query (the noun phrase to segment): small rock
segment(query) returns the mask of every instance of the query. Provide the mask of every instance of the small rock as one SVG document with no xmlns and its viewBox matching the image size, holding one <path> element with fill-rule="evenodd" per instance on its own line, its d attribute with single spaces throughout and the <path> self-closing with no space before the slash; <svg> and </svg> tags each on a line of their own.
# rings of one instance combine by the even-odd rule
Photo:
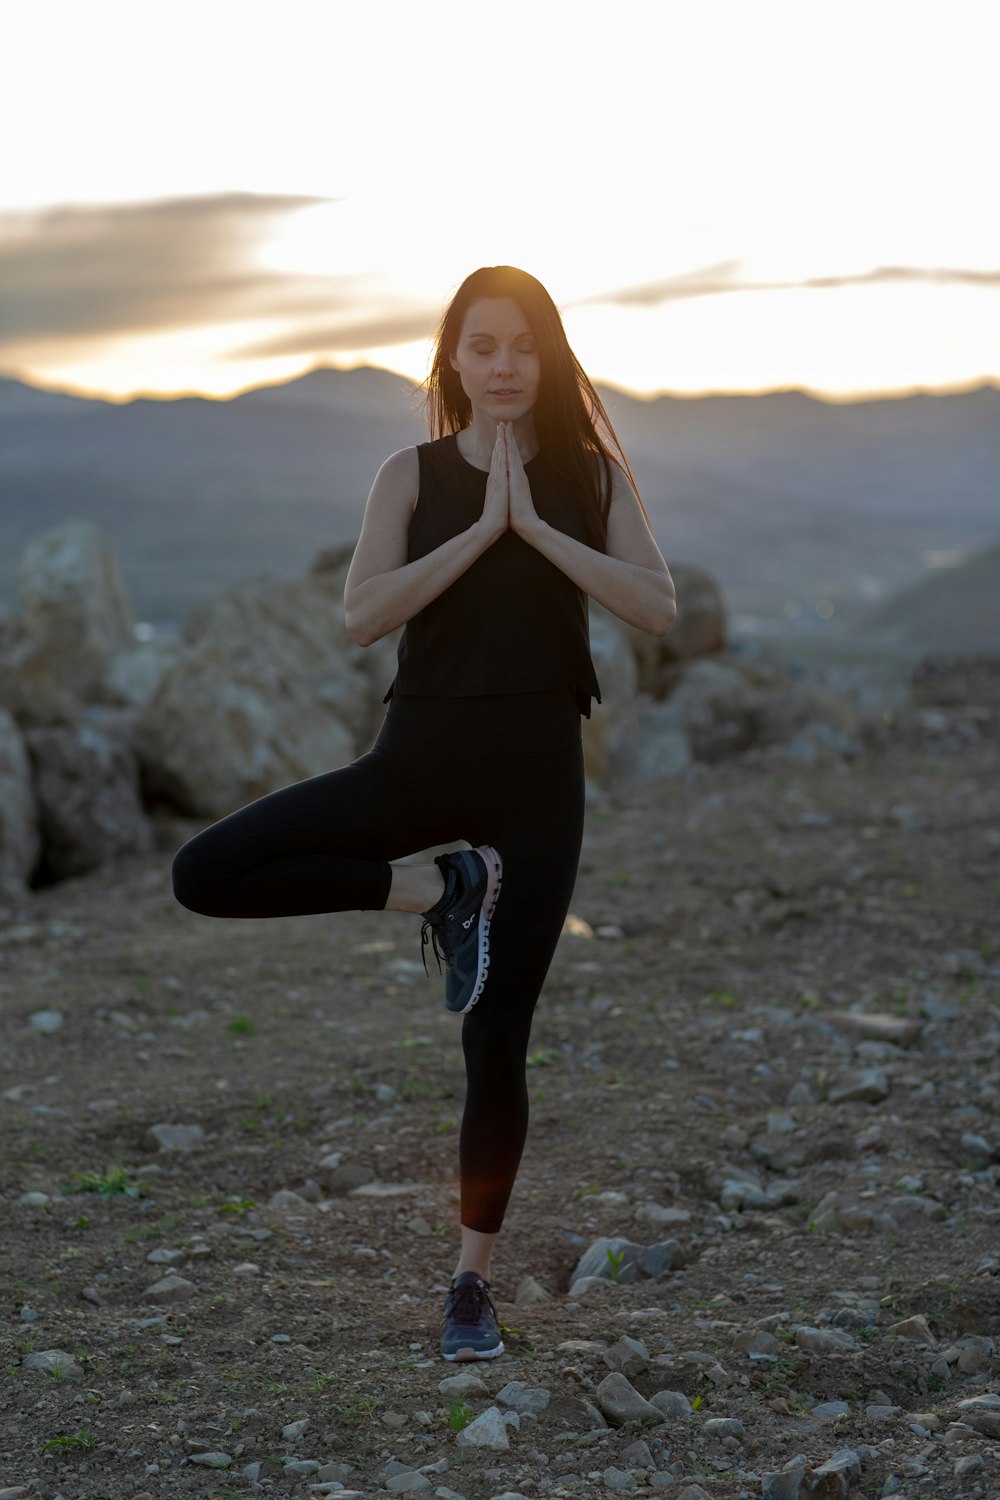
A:
<svg viewBox="0 0 1000 1500">
<path fill-rule="evenodd" d="M 497 1393 L 495 1399 L 498 1404 L 507 1406 L 516 1412 L 525 1412 L 536 1415 L 548 1408 L 552 1393 L 544 1387 L 532 1387 L 518 1381 L 510 1381 Z"/>
<path fill-rule="evenodd" d="M 766 1330 L 758 1329 L 744 1331 L 738 1334 L 734 1340 L 733 1345 L 735 1351 L 749 1355 L 768 1355 L 781 1356 L 787 1347 Z"/>
<path fill-rule="evenodd" d="M 634 1216 L 637 1222 L 653 1224 L 658 1228 L 682 1228 L 691 1222 L 691 1212 L 683 1208 L 662 1206 L 654 1202 L 644 1202 L 636 1208 Z"/>
<path fill-rule="evenodd" d="M 657 1277 L 667 1270 L 677 1269 L 685 1263 L 686 1258 L 678 1242 L 669 1240 L 649 1246 L 640 1245 L 621 1237 L 601 1237 L 594 1241 L 583 1254 L 570 1279 L 572 1285 L 583 1278 L 594 1276 L 623 1283 L 635 1282 L 645 1277 Z"/>
<path fill-rule="evenodd" d="M 630 1468 L 657 1470 L 657 1464 L 645 1440 L 639 1439 L 623 1449 L 619 1456 L 624 1463 Z"/>
<path fill-rule="evenodd" d="M 195 1124 L 190 1125 L 161 1123 L 150 1127 L 147 1133 L 148 1142 L 153 1150 L 188 1152 L 204 1138 L 205 1132 L 202 1126 Z"/>
<path fill-rule="evenodd" d="M 185 1258 L 185 1252 L 179 1249 L 163 1248 L 156 1248 L 149 1252 L 146 1257 L 147 1262 L 154 1264 L 176 1265 L 183 1262 Z"/>
<path fill-rule="evenodd" d="M 597 1385 L 596 1394 L 602 1412 L 616 1427 L 632 1420 L 658 1423 L 662 1422 L 662 1413 L 656 1406 L 645 1400 L 624 1375 L 618 1372 L 612 1372 Z"/>
<path fill-rule="evenodd" d="M 619 1469 L 615 1466 L 610 1466 L 604 1470 L 603 1479 L 606 1488 L 614 1492 L 621 1492 L 633 1490 L 637 1487 L 636 1480 L 628 1470 Z"/>
<path fill-rule="evenodd" d="M 197 1288 L 194 1283 L 180 1276 L 170 1275 L 154 1283 L 143 1292 L 141 1300 L 153 1302 L 160 1305 L 167 1305 L 186 1301 L 196 1296 Z"/>
<path fill-rule="evenodd" d="M 532 1276 L 528 1275 L 521 1280 L 516 1288 L 514 1300 L 515 1304 L 524 1305 L 547 1302 L 552 1300 L 548 1291 Z"/>
<path fill-rule="evenodd" d="M 886 1013 L 872 1013 L 823 1011 L 817 1013 L 816 1019 L 832 1026 L 843 1034 L 861 1039 L 885 1041 L 904 1047 L 911 1045 L 919 1036 L 923 1028 L 919 1020 Z"/>
<path fill-rule="evenodd" d="M 624 1335 L 617 1343 L 604 1351 L 603 1358 L 608 1367 L 627 1376 L 632 1376 L 643 1373 L 649 1367 L 649 1352 L 640 1341 Z"/>
<path fill-rule="evenodd" d="M 847 1333 L 838 1329 L 821 1330 L 811 1327 L 801 1326 L 795 1330 L 795 1342 L 798 1347 L 810 1353 L 819 1354 L 841 1353 L 856 1348 L 856 1341 Z"/>
<path fill-rule="evenodd" d="M 218 1451 L 210 1451 L 202 1453 L 191 1454 L 189 1459 L 190 1463 L 216 1469 L 229 1468 L 233 1461 L 232 1457 L 224 1452 Z"/>
<path fill-rule="evenodd" d="M 286 1441 L 293 1441 L 299 1438 L 305 1430 L 309 1427 L 310 1423 L 309 1418 L 307 1417 L 288 1424 L 281 1429 L 281 1437 Z"/>
<path fill-rule="evenodd" d="M 705 1421 L 703 1425 L 703 1430 L 706 1435 L 719 1440 L 730 1437 L 742 1440 L 745 1436 L 745 1430 L 741 1421 L 735 1418 L 712 1418 Z"/>
<path fill-rule="evenodd" d="M 835 1088 L 830 1089 L 828 1097 L 830 1103 L 863 1102 L 877 1103 L 887 1098 L 890 1090 L 888 1078 L 884 1070 L 879 1068 L 864 1068 L 844 1076 Z"/>
<path fill-rule="evenodd" d="M 465 1428 L 456 1433 L 456 1445 L 462 1448 L 506 1449 L 510 1446 L 506 1427 L 498 1407 L 494 1405 L 488 1408 Z"/>
<path fill-rule="evenodd" d="M 691 1404 L 687 1396 L 680 1392 L 662 1390 L 654 1394 L 650 1399 L 651 1403 L 662 1415 L 668 1421 L 680 1421 L 693 1414 Z"/>
<path fill-rule="evenodd" d="M 415 1471 L 409 1471 L 404 1473 L 391 1476 L 385 1483 L 385 1489 L 394 1494 L 409 1493 L 418 1493 L 431 1488 L 431 1481 L 422 1474 Z"/>
<path fill-rule="evenodd" d="M 50 1034 L 61 1028 L 64 1020 L 64 1014 L 56 1009 L 40 1009 L 29 1016 L 28 1024 L 33 1029 L 41 1033 Z"/>
<path fill-rule="evenodd" d="M 442 1394 L 454 1396 L 476 1395 L 481 1396 L 489 1396 L 490 1392 L 488 1388 L 480 1375 L 473 1371 L 464 1371 L 452 1376 L 446 1377 L 439 1382 L 437 1388 Z"/>
<path fill-rule="evenodd" d="M 311 1207 L 304 1198 L 297 1193 L 289 1189 L 279 1189 L 272 1194 L 267 1202 L 267 1208 L 272 1211 L 278 1213 L 303 1214 L 311 1211 Z"/>
<path fill-rule="evenodd" d="M 917 1314 L 890 1325 L 889 1332 L 899 1337 L 919 1343 L 928 1347 L 936 1346 L 937 1341 L 923 1315 Z"/>
<path fill-rule="evenodd" d="M 58 1378 L 82 1379 L 84 1372 L 72 1355 L 65 1351 L 54 1349 L 43 1351 L 35 1351 L 25 1356 L 21 1363 L 23 1369 L 45 1375 L 55 1374 Z"/>
</svg>

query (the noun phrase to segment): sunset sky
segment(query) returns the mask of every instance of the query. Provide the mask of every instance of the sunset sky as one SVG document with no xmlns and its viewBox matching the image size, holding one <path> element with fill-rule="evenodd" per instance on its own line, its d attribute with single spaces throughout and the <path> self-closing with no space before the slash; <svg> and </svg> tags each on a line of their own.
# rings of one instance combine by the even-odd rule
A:
<svg viewBox="0 0 1000 1500">
<path fill-rule="evenodd" d="M 6 15 L 0 190 L 0 373 L 85 394 L 229 395 L 251 386 L 290 379 L 318 365 L 378 364 L 422 380 L 441 305 L 471 269 L 508 262 L 535 273 L 556 298 L 574 351 L 592 377 L 642 393 L 761 390 L 796 385 L 832 397 L 1000 381 L 1000 217 L 996 205 L 996 7 L 987 0 L 847 0 L 524 3 L 485 7 L 457 3 L 177 0 L 172 5 L 37 0 Z"/>
</svg>

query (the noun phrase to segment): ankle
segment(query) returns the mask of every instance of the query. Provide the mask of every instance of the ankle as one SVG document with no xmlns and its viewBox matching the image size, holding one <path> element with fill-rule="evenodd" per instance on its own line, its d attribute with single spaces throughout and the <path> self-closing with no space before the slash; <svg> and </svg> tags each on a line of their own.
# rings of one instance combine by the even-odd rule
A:
<svg viewBox="0 0 1000 1500">
<path fill-rule="evenodd" d="M 402 910 L 422 915 L 439 901 L 445 890 L 445 880 L 442 872 L 437 865 L 419 866 L 392 863 L 390 867 L 391 873 L 391 883 L 386 905 L 386 910 Z"/>
</svg>

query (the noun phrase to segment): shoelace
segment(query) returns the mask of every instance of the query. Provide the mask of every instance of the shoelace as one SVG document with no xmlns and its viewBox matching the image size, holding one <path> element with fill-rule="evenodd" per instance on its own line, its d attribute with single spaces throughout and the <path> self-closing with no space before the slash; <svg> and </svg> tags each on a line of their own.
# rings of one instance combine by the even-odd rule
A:
<svg viewBox="0 0 1000 1500">
<path fill-rule="evenodd" d="M 429 920 L 424 920 L 421 930 L 421 953 L 425 974 L 429 977 L 425 954 L 425 950 L 428 942 L 427 935 L 428 929 L 430 930 L 432 951 L 437 961 L 439 972 L 441 972 L 441 959 L 448 957 L 446 949 L 439 947 L 439 928 Z"/>
<path fill-rule="evenodd" d="M 432 918 L 425 918 L 421 930 L 421 955 L 425 973 L 429 977 L 425 954 L 428 930 L 430 930 L 432 950 L 436 959 L 440 974 L 442 957 L 448 964 L 451 955 L 447 941 L 446 930 L 443 926 L 443 912 Z M 448 868 L 446 876 L 446 886 L 444 894 L 448 899 L 444 910 L 450 905 L 457 891 L 458 877 L 454 868 Z"/>
<path fill-rule="evenodd" d="M 451 1315 L 457 1322 L 474 1327 L 479 1321 L 484 1309 L 484 1303 L 488 1305 L 495 1321 L 497 1314 L 484 1282 L 468 1282 L 449 1290 L 446 1316 Z"/>
</svg>

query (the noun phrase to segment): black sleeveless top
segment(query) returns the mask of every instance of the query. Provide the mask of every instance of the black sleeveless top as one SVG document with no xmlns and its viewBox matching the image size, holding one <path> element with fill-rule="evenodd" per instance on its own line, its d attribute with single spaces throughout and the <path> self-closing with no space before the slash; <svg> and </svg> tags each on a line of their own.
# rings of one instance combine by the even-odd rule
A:
<svg viewBox="0 0 1000 1500">
<path fill-rule="evenodd" d="M 535 548 L 508 528 L 454 582 L 406 623 L 397 651 L 398 671 L 382 702 L 394 696 L 473 696 L 538 691 L 567 684 L 574 686 L 582 715 L 591 717 L 591 698 L 602 699 L 590 650 L 588 594 Z M 466 529 L 482 515 L 488 475 L 462 457 L 454 434 L 418 446 L 420 485 L 408 533 L 407 562 L 419 559 Z M 555 471 L 541 452 L 524 464 L 536 513 L 551 526 L 590 546 L 581 496 L 577 488 Z"/>
</svg>

